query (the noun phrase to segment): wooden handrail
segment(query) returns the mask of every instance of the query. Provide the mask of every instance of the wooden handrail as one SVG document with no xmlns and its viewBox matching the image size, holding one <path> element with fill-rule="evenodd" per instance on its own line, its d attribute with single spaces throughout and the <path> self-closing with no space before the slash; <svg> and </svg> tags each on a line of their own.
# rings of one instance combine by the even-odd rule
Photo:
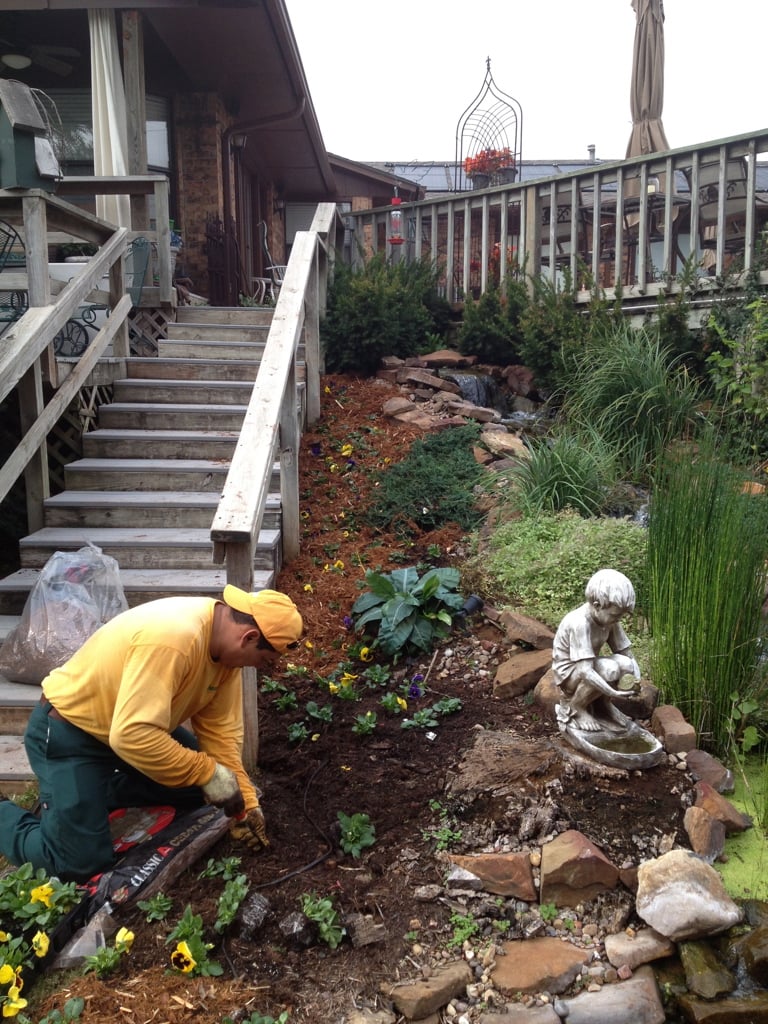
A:
<svg viewBox="0 0 768 1024">
<path fill-rule="evenodd" d="M 249 591 L 253 588 L 253 552 L 262 522 L 274 460 L 279 450 L 282 509 L 281 531 L 284 561 L 288 561 L 298 553 L 300 536 L 298 462 L 301 428 L 297 409 L 296 364 L 298 346 L 303 336 L 305 351 L 306 397 L 306 421 L 313 422 L 320 416 L 320 358 L 319 321 L 324 309 L 328 278 L 332 272 L 335 253 L 345 230 L 333 204 L 320 204 L 310 230 L 296 234 L 254 386 L 211 530 L 215 563 L 226 563 L 226 581 Z M 250 697 L 244 704 L 244 765 L 255 768 L 258 752 L 258 712 L 255 694 L 255 670 L 244 669 L 244 681 Z"/>
</svg>

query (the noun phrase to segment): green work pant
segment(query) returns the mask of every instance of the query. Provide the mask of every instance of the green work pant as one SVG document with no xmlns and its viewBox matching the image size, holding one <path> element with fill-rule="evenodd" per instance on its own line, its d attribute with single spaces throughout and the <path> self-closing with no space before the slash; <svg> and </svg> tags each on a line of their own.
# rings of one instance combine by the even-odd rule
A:
<svg viewBox="0 0 768 1024">
<path fill-rule="evenodd" d="M 156 805 L 168 805 L 181 809 L 191 809 L 204 803 L 200 787 L 171 788 L 158 784 L 120 759 L 111 748 L 68 722 L 49 716 L 50 702 L 43 702 L 33 709 L 25 734 L 25 746 L 29 761 L 39 783 L 40 818 L 9 801 L 0 802 L 0 853 L 16 866 L 28 862 L 63 880 L 83 881 L 112 867 L 116 861 L 108 820 L 109 813 L 120 807 Z M 196 738 L 187 729 L 179 728 L 171 734 L 177 741 L 190 748 L 196 748 Z"/>
</svg>

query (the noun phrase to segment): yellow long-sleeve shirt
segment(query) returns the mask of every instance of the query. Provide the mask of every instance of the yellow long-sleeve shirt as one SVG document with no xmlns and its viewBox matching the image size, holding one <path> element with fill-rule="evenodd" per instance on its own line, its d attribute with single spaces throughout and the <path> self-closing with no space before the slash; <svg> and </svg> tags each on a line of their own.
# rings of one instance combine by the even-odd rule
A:
<svg viewBox="0 0 768 1024">
<path fill-rule="evenodd" d="M 121 613 L 94 633 L 73 657 L 46 677 L 42 684 L 45 695 L 66 720 L 111 747 L 119 757 L 155 781 L 173 788 L 208 783 L 218 762 L 231 769 L 237 776 L 247 811 L 258 805 L 255 789 L 242 764 L 242 670 L 224 668 L 213 661 L 209 652 L 215 602 L 212 598 L 174 597 L 150 602 Z M 189 750 L 171 738 L 170 733 L 189 718 L 200 745 L 200 751 Z"/>
</svg>

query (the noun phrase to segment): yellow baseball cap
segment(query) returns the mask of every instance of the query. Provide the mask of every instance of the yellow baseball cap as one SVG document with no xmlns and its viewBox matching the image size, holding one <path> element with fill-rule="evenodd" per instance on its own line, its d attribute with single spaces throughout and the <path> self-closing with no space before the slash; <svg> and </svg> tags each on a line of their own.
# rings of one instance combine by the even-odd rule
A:
<svg viewBox="0 0 768 1024">
<path fill-rule="evenodd" d="M 302 618 L 295 604 L 286 594 L 273 590 L 265 589 L 255 593 L 249 593 L 231 585 L 226 585 L 223 591 L 223 598 L 226 604 L 236 610 L 252 617 L 268 644 L 281 654 L 298 646 L 303 629 Z"/>
</svg>

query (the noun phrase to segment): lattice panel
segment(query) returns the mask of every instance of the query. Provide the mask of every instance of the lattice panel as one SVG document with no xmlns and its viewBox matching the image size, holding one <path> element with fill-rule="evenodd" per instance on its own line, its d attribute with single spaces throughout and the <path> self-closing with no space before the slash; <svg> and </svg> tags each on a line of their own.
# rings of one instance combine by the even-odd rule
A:
<svg viewBox="0 0 768 1024">
<path fill-rule="evenodd" d="M 99 406 L 108 403 L 112 400 L 112 385 L 99 385 L 83 388 L 64 414 L 55 425 L 48 436 L 47 445 L 50 483 L 52 493 L 57 493 L 65 489 L 64 469 L 67 464 L 82 457 L 82 434 L 95 429 Z"/>
<path fill-rule="evenodd" d="M 159 309 L 146 309 L 134 309 L 128 316 L 129 325 L 130 349 L 132 355 L 139 356 L 150 356 L 157 355 L 158 347 L 157 343 L 159 338 L 164 338 L 167 334 L 167 325 L 171 317 Z"/>
</svg>

